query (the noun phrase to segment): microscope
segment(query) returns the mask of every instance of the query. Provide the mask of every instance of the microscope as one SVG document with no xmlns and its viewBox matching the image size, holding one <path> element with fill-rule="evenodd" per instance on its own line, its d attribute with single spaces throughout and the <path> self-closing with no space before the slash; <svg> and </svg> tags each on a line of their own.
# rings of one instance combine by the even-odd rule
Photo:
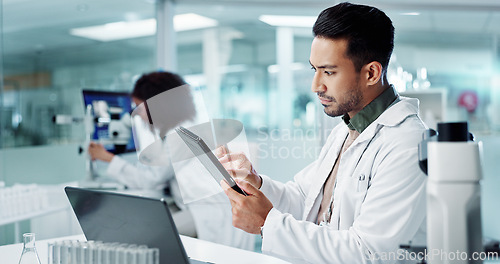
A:
<svg viewBox="0 0 500 264">
<path fill-rule="evenodd" d="M 128 113 L 123 114 L 124 110 L 118 107 L 109 107 L 104 101 L 99 101 L 95 104 L 87 104 L 84 117 L 76 117 L 68 115 L 54 115 L 53 122 L 58 125 L 78 124 L 83 123 L 85 128 L 85 139 L 83 143 L 79 148 L 79 153 L 87 153 L 87 148 L 92 140 L 97 136 L 97 141 L 104 145 L 113 145 L 113 154 L 121 154 L 125 152 L 128 144 L 132 136 L 130 114 Z M 89 155 L 86 155 L 86 177 L 85 182 L 93 182 L 97 177 L 97 171 L 95 162 L 91 160 Z"/>
<path fill-rule="evenodd" d="M 85 129 L 85 139 L 82 145 L 79 146 L 78 151 L 79 154 L 85 153 L 87 152 L 87 148 L 91 140 L 95 130 L 94 127 L 94 121 L 92 115 L 92 109 L 90 105 L 86 107 L 85 114 L 83 117 L 79 117 L 75 116 L 59 114 L 53 116 L 52 120 L 54 124 L 59 125 L 64 125 L 83 124 Z M 96 172 L 95 165 L 88 155 L 86 155 L 85 158 L 86 178 L 85 181 L 93 181 L 96 177 Z"/>
<path fill-rule="evenodd" d="M 108 134 L 109 142 L 114 145 L 114 154 L 121 154 L 125 152 L 128 143 L 132 136 L 131 127 L 131 118 L 129 113 L 126 113 L 121 116 L 120 115 L 123 110 L 121 108 L 119 113 L 112 113 L 111 118 L 107 124 L 108 126 Z"/>
<path fill-rule="evenodd" d="M 437 131 L 429 130 L 424 133 L 424 139 L 419 146 L 419 164 L 422 170 L 428 175 L 427 188 L 427 234 L 426 261 L 430 264 L 440 264 L 483 263 L 477 255 L 484 251 L 483 247 L 480 204 L 481 196 L 480 183 L 482 176 L 481 163 L 482 147 L 481 142 L 474 142 L 472 134 L 468 130 L 468 122 L 458 122 L 454 123 L 438 123 Z"/>
</svg>

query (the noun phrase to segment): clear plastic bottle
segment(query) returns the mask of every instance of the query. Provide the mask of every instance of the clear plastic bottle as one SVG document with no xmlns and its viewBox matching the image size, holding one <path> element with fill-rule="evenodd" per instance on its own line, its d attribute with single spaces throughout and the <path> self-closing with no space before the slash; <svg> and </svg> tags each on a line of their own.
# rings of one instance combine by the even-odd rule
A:
<svg viewBox="0 0 500 264">
<path fill-rule="evenodd" d="M 21 257 L 19 263 L 20 264 L 41 264 L 40 260 L 35 247 L 35 234 L 33 233 L 26 233 L 22 235 L 24 240 L 24 245 Z"/>
</svg>

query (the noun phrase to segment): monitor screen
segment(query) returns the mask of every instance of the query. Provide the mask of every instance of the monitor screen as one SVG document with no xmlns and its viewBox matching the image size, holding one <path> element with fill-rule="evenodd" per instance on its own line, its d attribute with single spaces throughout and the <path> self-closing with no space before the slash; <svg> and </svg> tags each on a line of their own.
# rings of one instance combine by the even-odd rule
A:
<svg viewBox="0 0 500 264">
<path fill-rule="evenodd" d="M 130 117 L 130 113 L 132 110 L 132 101 L 129 93 L 125 92 L 116 92 L 87 90 L 83 90 L 83 96 L 85 109 L 90 106 L 94 122 L 94 131 L 91 139 L 104 145 L 107 150 L 115 154 L 127 152 L 132 152 L 136 151 L 133 139 Z"/>
</svg>

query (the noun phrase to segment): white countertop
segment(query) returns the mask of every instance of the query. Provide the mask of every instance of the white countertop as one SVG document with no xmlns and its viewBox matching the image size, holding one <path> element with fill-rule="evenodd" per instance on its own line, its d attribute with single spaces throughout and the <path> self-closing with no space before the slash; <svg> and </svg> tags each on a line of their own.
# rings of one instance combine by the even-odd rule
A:
<svg viewBox="0 0 500 264">
<path fill-rule="evenodd" d="M 188 256 L 194 259 L 210 262 L 217 264 L 233 263 L 246 264 L 253 264 L 257 263 L 262 264 L 286 264 L 287 262 L 273 257 L 258 253 L 226 246 L 181 235 L 181 239 L 187 252 Z M 18 263 L 20 257 L 22 252 L 23 244 L 22 243 L 0 246 L 0 263 L 11 264 Z M 47 264 L 48 260 L 48 244 L 51 242 L 63 240 L 85 240 L 84 235 L 74 235 L 76 236 L 71 236 L 45 240 L 35 241 L 38 254 L 40 258 L 41 264 Z"/>
</svg>

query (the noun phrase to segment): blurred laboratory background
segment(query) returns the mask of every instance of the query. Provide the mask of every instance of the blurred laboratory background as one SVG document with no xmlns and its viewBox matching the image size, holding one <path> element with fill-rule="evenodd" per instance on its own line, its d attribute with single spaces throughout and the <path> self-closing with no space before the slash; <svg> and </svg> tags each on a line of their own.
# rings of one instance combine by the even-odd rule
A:
<svg viewBox="0 0 500 264">
<path fill-rule="evenodd" d="M 296 172 L 315 159 L 328 132 L 339 120 L 327 117 L 310 89 L 313 72 L 308 62 L 312 36 L 311 27 L 320 11 L 340 1 L 314 0 L 44 0 L 0 0 L 0 187 L 25 194 L 15 199 L 0 196 L 0 245 L 16 242 L 22 232 L 35 231 L 40 239 L 72 234 L 77 227 L 64 224 L 70 208 L 66 200 L 51 197 L 52 187 L 85 180 L 88 173 L 86 150 L 85 105 L 82 91 L 89 90 L 119 94 L 130 92 L 140 74 L 158 70 L 176 71 L 203 96 L 204 104 L 210 117 L 236 119 L 243 123 L 257 171 L 283 181 L 290 180 Z M 430 128 L 442 121 L 468 121 L 470 130 L 483 145 L 483 169 L 482 196 L 483 232 L 486 237 L 500 239 L 500 214 L 498 204 L 500 200 L 500 78 L 500 0 L 367 0 L 354 2 L 376 6 L 386 12 L 393 21 L 396 31 L 395 48 L 388 72 L 390 81 L 402 95 L 419 98 L 421 102 L 420 114 Z M 6 209 L 18 211 L 8 215 Z"/>
</svg>

